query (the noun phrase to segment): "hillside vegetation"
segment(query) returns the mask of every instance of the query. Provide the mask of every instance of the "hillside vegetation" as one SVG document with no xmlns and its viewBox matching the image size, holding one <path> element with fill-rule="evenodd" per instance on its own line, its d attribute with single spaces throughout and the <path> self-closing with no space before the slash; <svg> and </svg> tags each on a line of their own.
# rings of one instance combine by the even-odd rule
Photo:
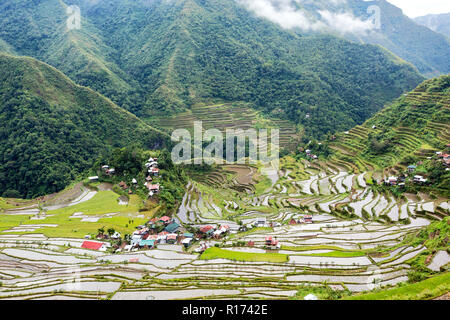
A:
<svg viewBox="0 0 450 320">
<path fill-rule="evenodd" d="M 334 151 L 335 159 L 353 164 L 359 171 L 369 171 L 375 169 L 391 168 L 395 170 L 405 169 L 409 165 L 424 161 L 433 156 L 439 151 L 445 151 L 450 141 L 450 76 L 442 76 L 435 79 L 425 81 L 413 91 L 403 96 L 364 123 L 362 126 L 358 126 L 348 132 L 337 135 L 336 140 L 331 142 L 330 146 Z M 448 173 L 447 175 L 447 189 L 448 187 Z"/>
<path fill-rule="evenodd" d="M 90 167 L 97 157 L 115 147 L 122 147 L 133 143 L 150 147 L 162 146 L 168 137 L 164 134 L 150 127 L 128 112 L 120 108 L 109 100 L 90 89 L 78 86 L 57 70 L 32 58 L 20 58 L 0 53 L 0 121 L 1 125 L 0 130 L 0 193 L 8 197 L 35 197 L 61 190 L 81 172 Z"/>
</svg>

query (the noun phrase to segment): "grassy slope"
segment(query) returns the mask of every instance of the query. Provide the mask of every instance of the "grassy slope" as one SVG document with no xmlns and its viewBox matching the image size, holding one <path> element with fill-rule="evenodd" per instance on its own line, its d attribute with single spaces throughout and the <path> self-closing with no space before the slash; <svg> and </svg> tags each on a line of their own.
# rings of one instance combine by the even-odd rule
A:
<svg viewBox="0 0 450 320">
<path fill-rule="evenodd" d="M 420 282 L 401 286 L 393 289 L 358 295 L 347 297 L 344 299 L 353 300 L 420 300 L 433 299 L 449 292 L 450 288 L 450 273 L 445 273 Z"/>
</svg>

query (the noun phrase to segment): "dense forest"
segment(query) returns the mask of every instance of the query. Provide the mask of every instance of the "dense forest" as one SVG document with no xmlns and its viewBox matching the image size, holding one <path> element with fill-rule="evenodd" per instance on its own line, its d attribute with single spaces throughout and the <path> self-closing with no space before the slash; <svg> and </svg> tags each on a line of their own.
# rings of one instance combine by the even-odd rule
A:
<svg viewBox="0 0 450 320">
<path fill-rule="evenodd" d="M 354 43 L 332 35 L 308 34 L 285 30 L 270 21 L 257 17 L 233 0 L 178 0 L 168 3 L 164 1 L 115 1 L 107 0 L 96 2 L 81 0 L 66 3 L 79 5 L 82 13 L 82 29 L 67 31 L 65 4 L 58 0 L 16 1 L 0 4 L 0 39 L 17 53 L 32 56 L 57 68 L 79 84 L 89 87 L 105 95 L 125 109 L 144 119 L 149 119 L 153 116 L 186 110 L 193 104 L 219 100 L 228 101 L 245 101 L 275 117 L 288 118 L 301 125 L 308 136 L 322 138 L 330 133 L 348 129 L 362 122 L 388 102 L 414 87 L 424 79 L 415 68 L 379 47 Z"/>
<path fill-rule="evenodd" d="M 49 66 L 30 58 L 19 58 L 0 53 L 0 124 L 0 182 L 0 195 L 11 197 L 35 197 L 61 190 L 79 174 L 90 167 L 99 156 L 115 147 L 121 147 L 131 144 L 136 144 L 149 148 L 160 147 L 167 143 L 168 136 L 151 128 L 133 115 L 115 105 L 109 100 L 87 88 L 77 86 L 60 72 Z"/>
</svg>

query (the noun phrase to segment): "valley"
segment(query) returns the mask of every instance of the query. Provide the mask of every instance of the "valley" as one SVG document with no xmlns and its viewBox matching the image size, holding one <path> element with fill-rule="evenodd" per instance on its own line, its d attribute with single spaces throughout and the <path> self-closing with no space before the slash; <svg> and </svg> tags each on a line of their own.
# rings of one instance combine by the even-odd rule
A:
<svg viewBox="0 0 450 320">
<path fill-rule="evenodd" d="M 289 157 L 281 159 L 278 170 L 243 166 L 226 166 L 189 181 L 186 193 L 174 219 L 185 227 L 217 226 L 227 224 L 230 228 L 230 234 L 221 239 L 204 240 L 208 247 L 203 254 L 195 253 L 198 243 L 187 250 L 180 244 L 160 244 L 153 250 L 115 254 L 82 249 L 83 235 L 96 231 L 103 224 L 122 232 L 131 232 L 135 226 L 146 222 L 150 216 L 139 214 L 133 204 L 133 195 L 128 205 L 117 205 L 118 194 L 106 200 L 98 198 L 104 191 L 90 191 L 82 189 L 76 193 L 72 191 L 72 200 L 59 194 L 50 200 L 45 214 L 35 206 L 18 207 L 13 210 L 7 209 L 1 214 L 0 255 L 0 299 L 16 298 L 27 299 L 225 299 L 288 299 L 298 297 L 299 289 L 321 293 L 325 285 L 347 297 L 357 293 L 407 282 L 413 259 L 431 256 L 433 269 L 438 271 L 450 262 L 446 250 L 442 258 L 425 244 L 413 240 L 416 234 L 433 223 L 448 225 L 449 204 L 446 198 L 431 199 L 425 194 L 413 195 L 397 198 L 391 194 L 375 192 L 367 182 L 368 172 L 349 172 L 344 166 L 331 162 L 297 162 Z M 266 250 L 267 237 L 273 237 L 281 246 L 276 250 Z M 240 228 L 260 220 L 264 218 L 262 225 L 255 228 L 250 225 L 245 233 Z M 307 214 L 312 216 L 313 224 L 301 222 Z M 444 286 L 435 293 L 441 295 L 448 291 L 448 283 Z M 63 196 L 67 202 L 50 207 Z M 261 171 L 274 174 L 273 182 Z M 126 229 L 122 226 L 129 220 L 134 220 Z M 74 273 L 80 282 L 74 283 Z"/>
</svg>

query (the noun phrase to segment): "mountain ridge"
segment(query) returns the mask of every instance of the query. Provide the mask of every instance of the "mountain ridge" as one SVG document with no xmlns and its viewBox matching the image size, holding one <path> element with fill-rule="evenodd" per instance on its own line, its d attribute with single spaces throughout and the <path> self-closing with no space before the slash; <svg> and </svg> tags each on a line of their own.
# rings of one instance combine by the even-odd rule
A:
<svg viewBox="0 0 450 320">
<path fill-rule="evenodd" d="M 444 13 L 442 14 L 431 14 L 415 18 L 414 21 L 419 24 L 429 28 L 434 31 L 442 34 L 448 38 L 450 39 L 450 13 Z"/>
</svg>

